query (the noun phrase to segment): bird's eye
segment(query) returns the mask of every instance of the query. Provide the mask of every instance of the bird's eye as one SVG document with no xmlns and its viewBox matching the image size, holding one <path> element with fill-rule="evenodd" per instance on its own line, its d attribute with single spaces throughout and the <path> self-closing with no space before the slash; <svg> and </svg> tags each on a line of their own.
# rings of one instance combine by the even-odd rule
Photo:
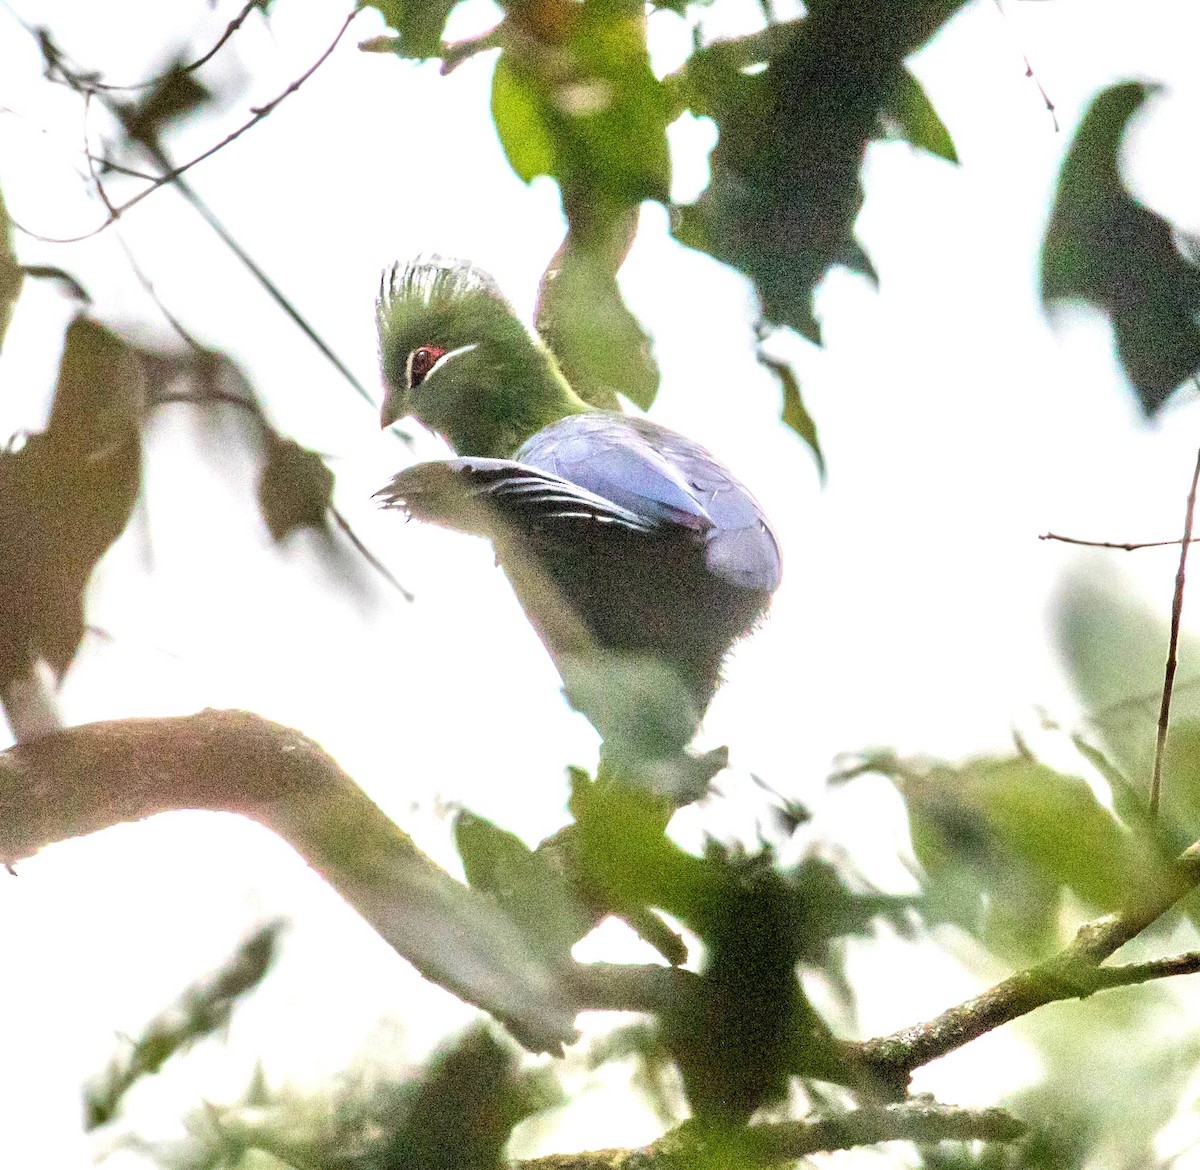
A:
<svg viewBox="0 0 1200 1170">
<path fill-rule="evenodd" d="M 414 389 L 421 384 L 437 361 L 447 351 L 436 346 L 422 346 L 411 352 L 408 358 L 408 385 L 410 389 Z"/>
</svg>

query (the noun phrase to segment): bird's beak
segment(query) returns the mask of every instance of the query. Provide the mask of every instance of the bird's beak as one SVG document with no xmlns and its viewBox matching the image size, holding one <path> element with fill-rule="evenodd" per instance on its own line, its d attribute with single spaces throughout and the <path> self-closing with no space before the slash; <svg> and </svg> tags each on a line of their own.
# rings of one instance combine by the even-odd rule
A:
<svg viewBox="0 0 1200 1170">
<path fill-rule="evenodd" d="M 380 423 L 381 429 L 386 429 L 403 417 L 407 412 L 402 405 L 403 396 L 389 389 L 383 401 L 380 416 Z"/>
</svg>

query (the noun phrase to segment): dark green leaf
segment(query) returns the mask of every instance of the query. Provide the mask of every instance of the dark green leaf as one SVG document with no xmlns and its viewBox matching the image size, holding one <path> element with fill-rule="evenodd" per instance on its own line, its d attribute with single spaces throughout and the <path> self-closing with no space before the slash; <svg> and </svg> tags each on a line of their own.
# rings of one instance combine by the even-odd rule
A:
<svg viewBox="0 0 1200 1170">
<path fill-rule="evenodd" d="M 918 80 L 908 69 L 901 72 L 898 84 L 891 96 L 891 100 L 883 111 L 885 132 L 956 165 L 959 159 L 951 136 Z"/>
<path fill-rule="evenodd" d="M 359 0 L 359 8 L 373 8 L 380 12 L 387 25 L 398 33 L 399 37 L 389 46 L 391 51 L 404 58 L 423 59 L 440 56 L 445 23 L 459 0 Z M 380 46 L 375 46 L 373 51 L 380 51 Z"/>
<path fill-rule="evenodd" d="M 788 363 L 772 359 L 760 351 L 757 359 L 779 379 L 783 393 L 781 420 L 805 442 L 810 449 L 816 463 L 820 481 L 824 484 L 826 477 L 826 465 L 819 441 L 816 425 L 804 404 L 797 378 Z"/>
<path fill-rule="evenodd" d="M 766 44 L 769 63 L 761 73 L 745 74 L 741 50 L 731 52 L 718 46 L 695 53 L 685 91 L 695 110 L 715 118 L 721 135 L 711 158 L 711 183 L 698 202 L 680 210 L 674 233 L 680 240 L 734 266 L 754 280 L 767 320 L 792 326 L 811 340 L 820 341 L 811 301 L 816 285 L 834 263 L 862 267 L 862 253 L 852 229 L 863 199 L 859 173 L 868 141 L 876 135 L 882 113 L 903 108 L 904 58 L 920 46 L 961 6 L 962 0 L 944 0 L 898 6 L 879 0 L 827 0 L 812 4 L 805 20 L 773 31 Z"/>
<path fill-rule="evenodd" d="M 393 1136 L 371 1165 L 419 1170 L 501 1170 L 509 1164 L 503 1154 L 513 1128 L 526 1117 L 559 1101 L 550 1078 L 543 1072 L 522 1072 L 516 1047 L 499 1041 L 486 1027 L 476 1027 L 436 1056 L 426 1069 L 411 1102 L 403 1128 Z"/>
<path fill-rule="evenodd" d="M 20 293 L 23 281 L 23 272 L 17 261 L 12 245 L 12 227 L 2 195 L 0 195 L 0 349 L 2 347 L 15 303 Z"/>
<path fill-rule="evenodd" d="M 797 875 L 779 872 L 769 849 L 751 855 L 710 843 L 703 857 L 695 857 L 666 838 L 663 806 L 621 785 L 576 778 L 570 807 L 576 819 L 578 860 L 592 887 L 604 891 L 608 906 L 657 906 L 684 922 L 704 943 L 703 983 L 692 994 L 682 994 L 661 1020 L 663 1038 L 679 1064 L 691 1106 L 698 1115 L 729 1120 L 745 1116 L 759 1105 L 782 1096 L 792 1073 L 837 1076 L 838 1062 L 831 1056 L 827 1032 L 801 992 L 796 969 L 801 957 L 819 944 L 805 932 L 823 922 Z"/>
<path fill-rule="evenodd" d="M 562 253 L 557 267 L 543 285 L 537 316 L 538 331 L 557 358 L 570 384 L 586 401 L 604 409 L 619 409 L 618 393 L 645 410 L 654 402 L 659 386 L 659 372 L 651 352 L 651 342 L 621 298 L 616 279 L 601 258 L 584 249 L 568 248 Z"/>
<path fill-rule="evenodd" d="M 331 505 L 334 475 L 315 452 L 303 448 L 296 442 L 268 432 L 266 459 L 260 476 L 258 496 L 261 513 L 274 541 L 279 542 L 293 530 L 300 527 L 323 528 Z"/>
<path fill-rule="evenodd" d="M 1042 298 L 1047 302 L 1079 296 L 1105 311 L 1112 321 L 1118 354 L 1146 416 L 1154 415 L 1175 388 L 1200 368 L 1200 271 L 1178 248 L 1170 224 L 1132 197 L 1121 180 L 1118 155 L 1128 123 L 1152 91 L 1139 83 L 1125 83 L 1101 92 L 1087 112 L 1064 164 L 1042 252 Z"/>
<path fill-rule="evenodd" d="M 181 62 L 177 62 L 138 103 L 120 107 L 119 111 L 122 123 L 131 138 L 140 142 L 155 143 L 170 124 L 196 112 L 212 100 L 213 95 L 197 78 L 195 72 L 183 69 Z"/>
<path fill-rule="evenodd" d="M 574 897 L 569 879 L 546 854 L 529 850 L 518 838 L 482 818 L 463 811 L 455 821 L 455 841 L 470 885 L 492 895 L 500 905 L 539 945 L 548 957 L 565 961 L 569 959 L 571 947 L 596 924 Z"/>
</svg>

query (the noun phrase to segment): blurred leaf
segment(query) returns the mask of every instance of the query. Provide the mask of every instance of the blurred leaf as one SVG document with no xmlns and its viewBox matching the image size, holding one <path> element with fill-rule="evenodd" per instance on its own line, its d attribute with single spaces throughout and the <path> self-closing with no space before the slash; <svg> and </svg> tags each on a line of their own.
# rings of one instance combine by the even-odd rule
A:
<svg viewBox="0 0 1200 1170">
<path fill-rule="evenodd" d="M 118 107 L 118 113 L 129 137 L 139 142 L 156 143 L 170 124 L 196 112 L 213 100 L 213 94 L 198 79 L 195 72 L 186 70 L 182 61 L 176 61 L 172 66 L 138 103 Z"/>
<path fill-rule="evenodd" d="M 820 481 L 824 485 L 826 478 L 826 465 L 819 441 L 816 425 L 804 404 L 798 380 L 789 364 L 769 357 L 759 350 L 758 361 L 779 378 L 783 393 L 781 419 L 810 448 L 816 464 Z"/>
<path fill-rule="evenodd" d="M 293 440 L 268 432 L 266 458 L 260 477 L 258 496 L 261 514 L 274 540 L 279 543 L 294 529 L 302 527 L 320 528 L 324 526 L 331 503 L 334 477 L 319 455 L 302 447 Z"/>
<path fill-rule="evenodd" d="M 425 59 L 440 56 L 446 21 L 459 0 L 359 0 L 358 8 L 373 8 L 380 12 L 388 27 L 393 29 L 400 35 L 389 48 L 402 58 Z"/>
<path fill-rule="evenodd" d="M 525 76 L 511 65 L 507 56 L 502 54 L 496 62 L 492 83 L 491 108 L 496 129 L 509 162 L 516 174 L 527 183 L 540 175 L 554 175 L 556 164 L 555 139 L 544 120 L 542 108 Z"/>
<path fill-rule="evenodd" d="M 515 1045 L 499 1042 L 486 1027 L 479 1026 L 464 1035 L 452 1046 L 436 1056 L 423 1074 L 402 1130 L 394 1135 L 375 1165 L 393 1167 L 410 1167 L 428 1170 L 501 1170 L 509 1165 L 504 1154 L 512 1129 L 527 1116 L 557 1103 L 560 1096 L 547 1072 L 522 1073 Z"/>
<path fill-rule="evenodd" d="M 691 1107 L 698 1116 L 729 1121 L 745 1118 L 761 1104 L 782 1099 L 792 1074 L 804 1073 L 836 1080 L 841 1070 L 828 1042 L 829 1034 L 802 992 L 797 975 L 799 958 L 816 944 L 804 931 L 819 919 L 807 915 L 807 894 L 794 876 L 779 872 L 769 849 L 751 855 L 710 842 L 702 859 L 687 853 L 666 838 L 664 806 L 624 786 L 576 777 L 570 806 L 578 829 L 578 857 L 591 885 L 606 892 L 606 903 L 613 906 L 651 906 L 663 909 L 689 927 L 704 943 L 703 986 L 695 995 L 681 995 L 661 1021 L 663 1039 L 679 1065 Z"/>
<path fill-rule="evenodd" d="M 633 207 L 645 199 L 668 200 L 670 165 L 666 136 L 667 109 L 662 88 L 650 69 L 640 12 L 601 0 L 588 0 L 563 8 L 565 25 L 554 29 L 557 40 L 516 41 L 500 55 L 493 81 L 492 111 L 498 135 L 512 167 L 526 182 L 543 173 L 559 181 L 566 202 L 576 195 L 617 207 Z"/>
<path fill-rule="evenodd" d="M 681 242 L 709 253 L 753 278 L 768 321 L 789 325 L 814 342 L 821 340 L 811 303 L 816 285 L 834 263 L 862 267 L 862 252 L 852 233 L 862 200 L 859 172 L 868 141 L 877 135 L 882 113 L 906 110 L 903 59 L 922 45 L 961 5 L 963 0 L 928 0 L 899 7 L 881 0 L 825 0 L 810 5 L 807 18 L 774 34 L 767 69 L 748 75 L 738 54 L 716 45 L 696 53 L 688 70 L 696 73 L 688 88 L 694 111 L 715 118 L 720 137 L 711 157 L 711 184 L 695 204 L 680 208 L 674 234 Z M 919 133 L 932 142 L 932 130 L 926 125 Z"/>
<path fill-rule="evenodd" d="M 602 259 L 584 249 L 568 248 L 563 252 L 551 278 L 544 281 L 537 316 L 537 329 L 554 354 L 570 384 L 585 400 L 602 409 L 620 409 L 619 393 L 644 410 L 651 406 L 659 388 L 659 372 L 651 351 L 651 342 L 623 301 L 615 278 Z"/>
<path fill-rule="evenodd" d="M 908 808 L 914 848 L 924 872 L 923 886 L 930 909 L 965 929 L 1001 955 L 1018 962 L 1040 958 L 1058 946 L 1062 890 L 1066 889 L 1086 906 L 1111 912 L 1159 888 L 1172 863 L 1173 853 L 1148 826 L 1123 824 L 1096 800 L 1086 783 L 1022 756 L 1006 758 L 980 758 L 957 767 L 941 764 L 912 764 L 892 758 L 873 761 L 874 769 L 894 780 Z"/>
<path fill-rule="evenodd" d="M 890 101 L 882 111 L 885 132 L 929 153 L 956 165 L 959 161 L 951 136 L 918 80 L 908 69 L 901 72 L 898 84 Z"/>
<path fill-rule="evenodd" d="M 70 273 L 56 266 L 48 265 L 22 265 L 21 269 L 25 276 L 40 279 L 51 280 L 64 287 L 69 296 L 83 305 L 92 305 L 92 299 L 81 283 Z M 0 331 L 0 341 L 3 335 Z"/>
<path fill-rule="evenodd" d="M 170 1057 L 228 1025 L 237 1001 L 259 985 L 275 960 L 283 924 L 272 920 L 251 933 L 220 968 L 188 987 L 172 1005 L 156 1016 L 122 1054 L 114 1058 L 103 1074 L 85 1088 L 85 1128 L 89 1130 L 112 1121 L 126 1092 L 141 1078 L 157 1073 Z"/>
<path fill-rule="evenodd" d="M 1139 83 L 1125 83 L 1104 91 L 1091 103 L 1064 163 L 1042 253 L 1042 293 L 1045 303 L 1078 296 L 1105 311 L 1112 321 L 1118 354 L 1146 416 L 1155 414 L 1173 390 L 1200 367 L 1200 270 L 1180 252 L 1169 223 L 1133 198 L 1121 180 L 1118 156 L 1128 123 L 1153 90 Z"/>
<path fill-rule="evenodd" d="M 646 1020 L 616 1027 L 598 1040 L 587 1052 L 588 1066 L 594 1070 L 606 1062 L 633 1059 L 635 1063 L 631 1083 L 665 1129 L 677 1125 L 680 1119 L 678 1081 L 673 1062 L 656 1029 Z"/>
<path fill-rule="evenodd" d="M 1132 584 L 1107 562 L 1087 558 L 1065 576 L 1054 604 L 1054 620 L 1058 649 L 1067 672 L 1087 712 L 1094 738 L 1108 763 L 1133 790 L 1124 798 L 1145 805 L 1152 771 L 1168 635 L 1167 619 L 1143 601 Z M 1186 632 L 1180 636 L 1170 732 L 1165 759 L 1159 829 L 1180 850 L 1200 834 L 1200 742 L 1194 730 L 1200 726 L 1200 640 Z"/>
<path fill-rule="evenodd" d="M 2 195 L 0 193 L 0 349 L 2 347 L 15 303 L 20 293 L 23 281 L 23 271 L 16 258 L 12 245 L 12 227 Z"/>
<path fill-rule="evenodd" d="M 551 958 L 568 960 L 572 946 L 593 927 L 594 922 L 574 896 L 569 879 L 544 853 L 531 851 L 514 835 L 499 828 L 487 820 L 464 811 L 455 820 L 455 841 L 470 886 L 492 895 L 502 907 Z"/>
<path fill-rule="evenodd" d="M 121 339 L 93 321 L 80 317 L 68 328 L 49 425 L 43 433 L 31 435 L 21 449 L 0 451 L 0 683 L 0 688 L 27 670 L 34 656 L 44 658 L 59 676 L 66 671 L 79 646 L 84 630 L 83 594 L 96 564 L 128 524 L 140 485 L 140 429 L 143 405 L 143 375 L 135 355 Z"/>
</svg>

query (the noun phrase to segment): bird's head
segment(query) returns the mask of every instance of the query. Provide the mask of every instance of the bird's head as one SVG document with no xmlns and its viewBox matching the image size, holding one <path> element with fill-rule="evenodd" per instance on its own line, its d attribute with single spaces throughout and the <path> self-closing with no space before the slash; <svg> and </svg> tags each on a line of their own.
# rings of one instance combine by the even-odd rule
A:
<svg viewBox="0 0 1200 1170">
<path fill-rule="evenodd" d="M 398 265 L 384 273 L 377 310 L 382 372 L 386 388 L 380 423 L 385 427 L 410 414 L 444 437 L 460 455 L 506 458 L 528 437 L 553 420 L 586 407 L 571 391 L 550 353 L 526 329 L 491 277 L 471 264 L 433 256 Z"/>
</svg>

